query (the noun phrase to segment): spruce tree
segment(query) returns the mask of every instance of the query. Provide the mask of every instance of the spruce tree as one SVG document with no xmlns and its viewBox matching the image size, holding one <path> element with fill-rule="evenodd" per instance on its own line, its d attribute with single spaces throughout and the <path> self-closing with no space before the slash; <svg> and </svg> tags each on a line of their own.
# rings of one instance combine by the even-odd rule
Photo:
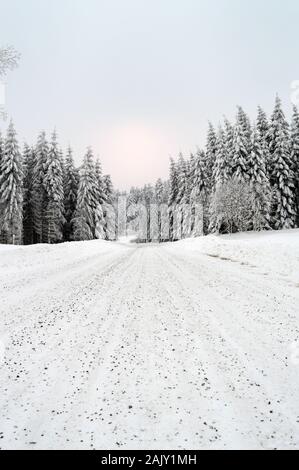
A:
<svg viewBox="0 0 299 470">
<path fill-rule="evenodd" d="M 104 228 L 105 236 L 106 240 L 116 240 L 116 211 L 114 205 L 114 191 L 113 186 L 110 175 L 103 175 L 103 189 L 105 197 L 105 201 L 103 205 L 104 219 Z"/>
<path fill-rule="evenodd" d="M 83 164 L 79 173 L 79 183 L 75 216 L 73 220 L 74 228 L 74 238 L 77 240 L 87 240 L 95 238 L 105 238 L 104 227 L 104 217 L 101 204 L 98 199 L 99 196 L 98 185 L 92 151 L 89 147 L 84 158 Z"/>
<path fill-rule="evenodd" d="M 265 112 L 260 106 L 258 106 L 258 110 L 256 123 L 256 127 L 258 132 L 262 138 L 266 140 L 268 139 L 269 125 L 266 113 Z"/>
<path fill-rule="evenodd" d="M 64 235 L 66 241 L 72 240 L 72 222 L 75 213 L 77 200 L 78 183 L 78 173 L 74 165 L 73 155 L 71 147 L 69 145 L 67 152 L 65 160 L 64 169 L 64 214 L 65 218 Z"/>
<path fill-rule="evenodd" d="M 169 220 L 170 240 L 174 240 L 176 236 L 175 230 L 176 218 L 176 205 L 177 199 L 179 192 L 179 178 L 177 166 L 174 160 L 171 157 L 170 162 L 170 167 L 169 190 L 169 199 L 168 203 L 169 209 Z"/>
<path fill-rule="evenodd" d="M 249 143 L 248 136 L 249 130 L 247 126 L 247 121 L 245 117 L 242 108 L 239 107 L 238 110 L 235 127 L 234 126 L 233 144 L 232 167 L 232 172 L 234 178 L 242 183 L 248 181 L 248 163 Z"/>
<path fill-rule="evenodd" d="M 273 197 L 272 226 L 276 229 L 281 229 L 292 228 L 295 226 L 296 212 L 296 204 L 294 178 L 294 174 L 292 166 L 289 132 L 289 127 L 284 115 L 279 97 L 277 95 L 274 110 L 272 115 L 268 134 L 270 155 L 271 159 L 270 178 L 271 185 L 273 189 Z"/>
<path fill-rule="evenodd" d="M 3 157 L 4 148 L 4 145 L 1 132 L 0 130 L 0 164 L 1 166 L 1 162 Z"/>
<path fill-rule="evenodd" d="M 106 202 L 110 204 L 114 203 L 113 202 L 114 196 L 114 191 L 112 182 L 111 177 L 108 173 L 107 175 L 104 175 L 103 180 L 103 185 L 105 197 Z"/>
<path fill-rule="evenodd" d="M 268 135 L 269 133 L 269 125 L 266 113 L 265 112 L 260 106 L 258 106 L 258 110 L 257 117 L 256 126 L 258 134 L 260 137 L 260 143 L 262 147 L 262 151 L 265 157 L 266 169 L 267 174 L 269 177 L 270 172 L 271 160 L 270 162 L 269 141 Z"/>
<path fill-rule="evenodd" d="M 213 169 L 215 164 L 216 158 L 217 142 L 217 138 L 215 130 L 212 124 L 209 121 L 208 127 L 208 131 L 206 148 L 206 152 L 201 154 L 203 160 L 204 166 L 204 170 L 206 182 L 206 189 L 209 194 L 212 190 L 214 185 L 213 176 Z"/>
<path fill-rule="evenodd" d="M 179 204 L 184 202 L 185 194 L 186 194 L 187 178 L 187 167 L 186 162 L 181 152 L 177 163 L 177 176 L 178 190 L 176 198 L 176 202 Z"/>
<path fill-rule="evenodd" d="M 34 149 L 25 144 L 23 154 L 24 187 L 23 202 L 23 237 L 25 245 L 32 244 L 34 243 L 34 237 L 33 214 L 33 175 L 34 169 L 36 162 Z"/>
<path fill-rule="evenodd" d="M 22 229 L 23 207 L 23 174 L 22 163 L 13 122 L 11 121 L 9 125 L 0 164 L 0 229 L 2 239 L 8 243 L 13 244 L 20 244 L 22 241 Z"/>
<path fill-rule="evenodd" d="M 227 172 L 231 177 L 232 171 L 234 148 L 233 146 L 234 142 L 234 127 L 229 121 L 226 117 L 224 120 L 224 138 L 225 152 L 227 156 L 227 163 L 228 167 Z"/>
<path fill-rule="evenodd" d="M 39 136 L 35 151 L 36 157 L 35 165 L 33 171 L 32 194 L 33 221 L 34 233 L 35 242 L 41 243 L 43 242 L 47 243 L 46 222 L 45 214 L 46 208 L 46 194 L 44 184 L 45 180 L 46 164 L 49 150 L 45 132 L 43 130 Z"/>
<path fill-rule="evenodd" d="M 294 173 L 295 181 L 296 205 L 296 226 L 299 227 L 299 115 L 298 110 L 296 106 L 293 107 L 293 112 L 291 128 L 291 165 Z"/>
<path fill-rule="evenodd" d="M 95 172 L 97 184 L 97 189 L 98 193 L 97 195 L 98 201 L 102 204 L 106 201 L 105 190 L 102 171 L 102 166 L 99 159 L 96 160 L 95 168 Z"/>
<path fill-rule="evenodd" d="M 237 112 L 238 117 L 237 120 L 241 123 L 246 140 L 247 144 L 247 151 L 249 151 L 251 144 L 250 145 L 251 135 L 251 125 L 249 117 L 245 112 L 241 106 L 238 106 L 238 114 Z"/>
<path fill-rule="evenodd" d="M 65 221 L 64 216 L 64 202 L 63 179 L 63 172 L 61 158 L 61 154 L 58 148 L 56 132 L 54 130 L 48 154 L 45 164 L 45 172 L 44 185 L 46 196 L 46 200 L 45 219 L 47 227 L 46 228 L 46 237 L 47 243 L 54 243 L 62 240 L 63 236 L 63 225 Z"/>
<path fill-rule="evenodd" d="M 225 135 L 224 131 L 220 125 L 217 137 L 217 143 L 216 158 L 213 173 L 214 187 L 216 191 L 217 187 L 227 181 L 230 175 L 230 168 L 228 162 L 228 158 L 225 143 Z"/>
<path fill-rule="evenodd" d="M 263 150 L 264 148 L 264 142 L 256 126 L 254 127 L 251 140 L 251 148 L 249 158 L 249 165 L 250 187 L 253 193 L 252 224 L 253 230 L 262 230 L 270 228 L 270 214 L 271 196 L 269 179 L 267 175 L 265 154 Z"/>
<path fill-rule="evenodd" d="M 208 230 L 209 220 L 208 204 L 210 187 L 205 174 L 206 167 L 205 154 L 204 150 L 198 150 L 195 156 L 191 154 L 190 165 L 190 184 L 193 186 L 190 194 L 190 201 L 192 206 L 191 215 L 191 228 L 193 235 L 197 236 Z"/>
</svg>

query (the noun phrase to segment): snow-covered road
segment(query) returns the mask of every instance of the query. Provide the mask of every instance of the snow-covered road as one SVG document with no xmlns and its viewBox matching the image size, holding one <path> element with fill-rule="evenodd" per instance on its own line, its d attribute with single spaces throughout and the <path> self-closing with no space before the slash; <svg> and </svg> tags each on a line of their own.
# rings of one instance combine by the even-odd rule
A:
<svg viewBox="0 0 299 470">
<path fill-rule="evenodd" d="M 0 339 L 4 345 L 4 356 L 0 365 L 0 448 L 89 448 L 108 449 L 294 448 L 299 446 L 299 355 L 297 349 L 299 333 L 299 285 L 295 270 L 299 267 L 298 250 L 290 256 L 293 271 L 287 275 L 281 262 L 281 270 L 269 269 L 266 261 L 258 265 L 253 260 L 259 246 L 269 246 L 268 238 L 263 242 L 253 240 L 252 249 L 237 239 L 231 242 L 242 246 L 233 258 L 225 244 L 222 253 L 217 240 L 209 239 L 203 247 L 196 241 L 159 245 L 141 245 L 92 241 L 52 246 L 41 245 L 18 248 L 0 248 Z"/>
</svg>

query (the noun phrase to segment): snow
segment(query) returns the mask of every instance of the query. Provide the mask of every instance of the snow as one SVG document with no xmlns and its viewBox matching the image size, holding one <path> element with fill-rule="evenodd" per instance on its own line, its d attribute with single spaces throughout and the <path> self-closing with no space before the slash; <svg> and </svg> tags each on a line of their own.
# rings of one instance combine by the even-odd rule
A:
<svg viewBox="0 0 299 470">
<path fill-rule="evenodd" d="M 6 449 L 53 449 L 84 448 L 112 449 L 297 448 L 299 443 L 299 354 L 297 349 L 299 332 L 298 312 L 299 292 L 299 230 L 253 233 L 184 240 L 176 243 L 136 245 L 124 239 L 119 243 L 94 241 L 23 247 L 0 246 L 0 355 L 3 348 L 3 359 L 0 363 L 0 447 Z"/>
<path fill-rule="evenodd" d="M 294 281 L 299 280 L 299 229 L 275 231 L 237 233 L 232 235 L 224 235 L 220 236 L 212 235 L 200 238 L 187 239 L 179 242 L 181 249 L 186 246 L 190 249 L 197 250 L 204 254 L 220 258 L 227 258 L 228 261 L 242 263 L 266 271 L 268 275 L 275 274 L 275 276 L 280 275 Z"/>
</svg>

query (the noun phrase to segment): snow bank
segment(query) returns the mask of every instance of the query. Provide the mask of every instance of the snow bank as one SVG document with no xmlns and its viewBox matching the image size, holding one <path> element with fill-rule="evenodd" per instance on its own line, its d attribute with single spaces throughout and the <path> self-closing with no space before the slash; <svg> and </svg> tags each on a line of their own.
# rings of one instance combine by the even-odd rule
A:
<svg viewBox="0 0 299 470">
<path fill-rule="evenodd" d="M 269 274 L 273 273 L 277 275 L 286 276 L 292 280 L 299 281 L 299 274 L 298 270 L 299 262 L 299 228 L 292 230 L 287 230 L 268 232 L 250 232 L 227 235 L 211 235 L 204 237 L 184 240 L 177 242 L 181 249 L 186 250 L 193 250 L 212 257 L 257 267 L 262 269 Z"/>
<path fill-rule="evenodd" d="M 92 240 L 94 241 L 70 242 L 49 245 L 47 244 L 40 244 L 25 246 L 0 245 L 0 277 L 4 276 L 6 277 L 15 272 L 36 269 L 45 266 L 53 265 L 58 268 L 66 263 L 72 263 L 91 258 L 97 255 L 111 252 L 114 250 L 119 250 L 123 248 L 113 242 L 101 240 Z"/>
</svg>

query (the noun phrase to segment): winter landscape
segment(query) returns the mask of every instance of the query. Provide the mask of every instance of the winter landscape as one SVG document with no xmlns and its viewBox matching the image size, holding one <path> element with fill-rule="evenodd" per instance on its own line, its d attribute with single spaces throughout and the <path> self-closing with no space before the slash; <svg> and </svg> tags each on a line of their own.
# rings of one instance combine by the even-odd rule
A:
<svg viewBox="0 0 299 470">
<path fill-rule="evenodd" d="M 294 93 L 287 103 L 271 91 L 271 110 L 257 104 L 263 93 L 257 85 L 257 99 L 245 97 L 250 113 L 241 105 L 210 112 L 217 122 L 207 121 L 201 132 L 200 144 L 189 151 L 182 151 L 178 139 L 173 142 L 177 152 L 167 156 L 167 168 L 157 161 L 152 180 L 148 175 L 146 145 L 153 134 L 145 136 L 142 126 L 123 125 L 122 149 L 127 160 L 112 146 L 106 148 L 108 157 L 98 156 L 97 131 L 81 152 L 82 137 L 77 126 L 82 116 L 69 111 L 64 120 L 61 106 L 45 96 L 43 104 L 33 101 L 39 113 L 37 120 L 31 105 L 28 118 L 23 116 L 24 101 L 12 102 L 12 110 L 0 101 L 0 449 L 111 449 L 115 450 L 142 449 L 182 450 L 203 449 L 299 449 L 299 114 Z M 8 39 L 15 38 L 16 46 L 0 46 L 0 79 L 7 81 L 13 76 L 15 89 L 22 86 L 17 77 L 32 59 L 26 42 L 23 51 L 17 35 L 8 35 Z M 58 124 L 47 131 L 35 128 L 41 117 L 47 122 L 53 106 L 58 106 Z M 73 22 L 82 28 L 83 2 L 78 1 L 72 14 Z M 87 14 L 87 28 L 97 19 L 98 5 L 89 0 L 94 16 Z M 91 126 L 95 106 L 91 98 L 85 116 Z M 40 15 L 35 0 L 30 0 L 29 12 Z M 7 2 L 0 0 L 8 19 L 13 13 Z M 72 135 L 63 135 L 69 120 L 75 126 Z M 70 3 L 65 0 L 61 14 L 68 18 Z M 190 0 L 191 10 L 205 17 L 209 8 L 198 11 Z M 51 55 L 40 69 L 44 74 L 52 59 Z M 81 58 L 96 66 L 85 50 Z M 138 158 L 132 164 L 129 153 L 135 149 Z M 113 106 L 111 101 L 105 115 L 110 120 Z M 119 19 L 127 18 L 127 10 L 119 10 Z M 49 27 L 58 29 L 58 23 L 49 18 Z M 295 2 L 287 1 L 289 9 L 297 10 Z M 277 28 L 274 15 L 268 28 Z M 88 87 L 79 93 L 90 98 Z M 235 2 L 230 0 L 231 12 L 235 11 Z"/>
</svg>

